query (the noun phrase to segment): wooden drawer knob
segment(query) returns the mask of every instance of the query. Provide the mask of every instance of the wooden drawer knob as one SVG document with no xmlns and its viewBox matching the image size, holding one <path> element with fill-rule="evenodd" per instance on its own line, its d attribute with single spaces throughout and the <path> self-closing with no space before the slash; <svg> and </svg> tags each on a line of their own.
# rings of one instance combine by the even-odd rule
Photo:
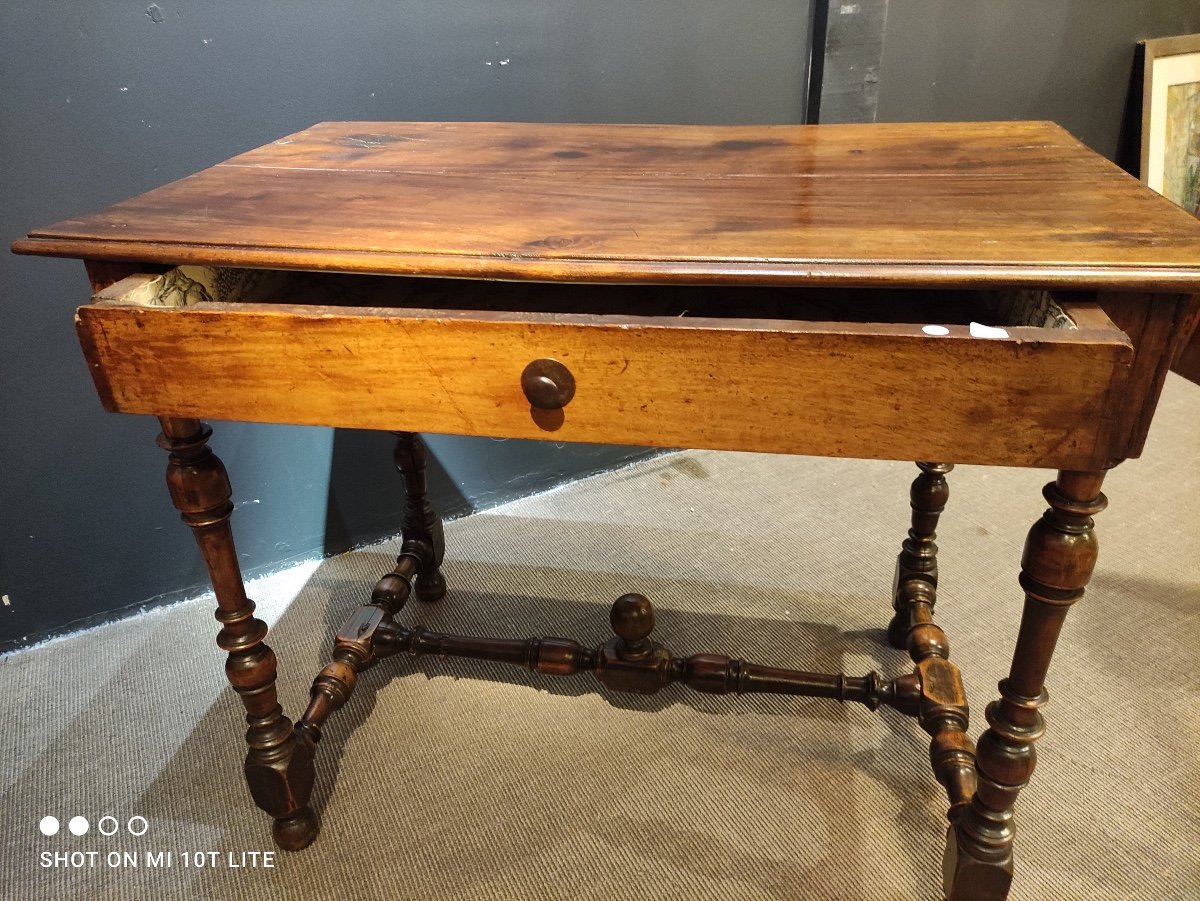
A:
<svg viewBox="0 0 1200 901">
<path fill-rule="evenodd" d="M 575 391 L 575 380 L 569 370 L 561 363 L 553 359 L 543 358 L 532 361 L 526 366 L 521 377 L 521 387 L 529 403 L 535 408 L 545 410 L 554 410 L 561 409 L 573 398 Z"/>
</svg>

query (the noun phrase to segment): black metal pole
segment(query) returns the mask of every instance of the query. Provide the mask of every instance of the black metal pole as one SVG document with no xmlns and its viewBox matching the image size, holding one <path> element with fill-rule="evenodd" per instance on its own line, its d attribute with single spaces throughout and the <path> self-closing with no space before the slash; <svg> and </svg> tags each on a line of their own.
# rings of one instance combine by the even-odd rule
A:
<svg viewBox="0 0 1200 901">
<path fill-rule="evenodd" d="M 812 0 L 812 10 L 810 24 L 808 74 L 806 89 L 806 106 L 804 124 L 817 124 L 819 119 L 823 80 L 830 0 Z"/>
</svg>

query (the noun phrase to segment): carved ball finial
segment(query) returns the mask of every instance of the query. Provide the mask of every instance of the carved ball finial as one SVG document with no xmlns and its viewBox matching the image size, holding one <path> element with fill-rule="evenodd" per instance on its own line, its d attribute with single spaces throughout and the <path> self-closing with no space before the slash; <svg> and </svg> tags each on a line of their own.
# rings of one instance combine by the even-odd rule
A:
<svg viewBox="0 0 1200 901">
<path fill-rule="evenodd" d="M 610 615 L 610 622 L 616 635 L 629 644 L 636 646 L 645 641 L 654 629 L 655 619 L 653 606 L 647 598 L 639 594 L 631 593 L 618 598 L 613 604 Z"/>
</svg>

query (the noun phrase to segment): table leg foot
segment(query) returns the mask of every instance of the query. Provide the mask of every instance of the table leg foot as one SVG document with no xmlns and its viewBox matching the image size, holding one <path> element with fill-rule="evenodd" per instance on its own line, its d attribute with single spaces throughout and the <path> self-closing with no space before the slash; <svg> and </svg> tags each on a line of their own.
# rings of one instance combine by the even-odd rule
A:
<svg viewBox="0 0 1200 901">
<path fill-rule="evenodd" d="M 897 561 L 893 586 L 893 600 L 894 614 L 887 628 L 888 643 L 899 651 L 906 649 L 913 624 L 912 606 L 917 603 L 927 604 L 931 614 L 937 582 L 937 547 L 935 543 L 937 522 L 949 499 L 949 486 L 944 476 L 954 469 L 953 464 L 919 462 L 920 473 L 911 485 L 912 525 Z"/>
<path fill-rule="evenodd" d="M 299 851 L 309 846 L 318 836 L 320 829 L 320 822 L 312 808 L 305 806 L 292 817 L 275 820 L 272 831 L 277 846 L 286 851 Z"/>
<path fill-rule="evenodd" d="M 426 472 L 427 453 L 423 443 L 416 434 L 408 432 L 396 432 L 397 442 L 393 457 L 396 467 L 405 480 L 407 495 L 406 513 L 402 533 L 404 540 L 423 541 L 433 549 L 433 566 L 421 571 L 416 580 L 414 588 L 414 596 L 422 602 L 431 603 L 443 599 L 447 590 L 446 580 L 440 569 L 445 549 L 443 524 L 427 499 Z"/>
<path fill-rule="evenodd" d="M 223 465 L 206 444 L 212 429 L 196 420 L 163 418 L 159 444 L 170 453 L 166 479 L 173 503 L 194 534 L 210 577 L 218 607 L 216 617 L 222 625 L 216 643 L 228 653 L 225 670 L 229 683 L 239 695 L 246 712 L 248 750 L 243 771 L 254 802 L 276 820 L 275 835 L 280 847 L 296 851 L 312 842 L 317 833 L 317 820 L 308 804 L 315 776 L 311 747 L 298 738 L 277 700 L 276 683 L 277 663 L 275 654 L 265 642 L 268 626 L 254 615 L 255 605 L 246 596 L 229 521 L 233 509 L 230 484 Z"/>
<path fill-rule="evenodd" d="M 979 857 L 972 853 L 968 842 L 964 841 L 955 825 L 950 825 L 947 835 L 947 842 L 943 865 L 943 878 L 946 901 L 1003 901 L 1007 896 L 1012 882 L 1013 868 L 1011 845 L 998 857 Z"/>
<path fill-rule="evenodd" d="M 430 603 L 441 600 L 447 592 L 447 583 L 441 569 L 434 569 L 430 573 L 419 575 L 415 581 L 414 594 L 419 601 Z"/>
</svg>

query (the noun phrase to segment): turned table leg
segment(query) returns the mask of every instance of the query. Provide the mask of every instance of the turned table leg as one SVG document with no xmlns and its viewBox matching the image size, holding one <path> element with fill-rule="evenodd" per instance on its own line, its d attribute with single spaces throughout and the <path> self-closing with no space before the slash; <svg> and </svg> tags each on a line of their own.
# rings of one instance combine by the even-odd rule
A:
<svg viewBox="0 0 1200 901">
<path fill-rule="evenodd" d="M 426 475 L 426 448 L 416 433 L 396 432 L 397 442 L 393 456 L 396 467 L 403 477 L 406 485 L 407 501 L 402 533 L 404 541 L 413 540 L 423 542 L 433 549 L 433 566 L 420 572 L 416 579 L 414 595 L 423 602 L 435 602 L 444 597 L 447 589 L 445 578 L 440 568 L 444 558 L 444 536 L 442 523 L 427 498 Z"/>
<path fill-rule="evenodd" d="M 930 761 L 936 777 L 946 789 L 950 802 L 949 819 L 955 821 L 976 790 L 974 746 L 968 736 L 969 710 L 959 670 L 950 660 L 950 642 L 945 632 L 934 621 L 937 579 L 936 525 L 949 497 L 949 487 L 945 477 L 954 468 L 952 464 L 919 462 L 920 473 L 911 485 L 912 524 L 897 561 L 893 593 L 894 615 L 887 629 L 889 643 L 894 647 L 907 650 L 916 667 L 915 674 L 921 689 L 917 715 L 922 728 L 931 736 Z"/>
<path fill-rule="evenodd" d="M 897 561 L 893 590 L 894 613 L 887 630 L 889 644 L 896 649 L 905 650 L 912 623 L 913 605 L 926 604 L 931 615 L 934 606 L 937 581 L 937 565 L 936 526 L 949 498 L 949 486 L 945 477 L 954 468 L 952 464 L 918 462 L 920 473 L 911 485 L 910 493 L 912 524 Z"/>
<path fill-rule="evenodd" d="M 1048 699 L 1044 684 L 1057 639 L 1070 606 L 1082 596 L 1098 555 L 1092 516 L 1105 508 L 1107 502 L 1101 491 L 1104 472 L 1063 472 L 1042 491 L 1051 507 L 1032 528 L 1025 544 L 1020 579 L 1026 599 L 1010 673 L 999 685 L 1001 698 L 987 706 L 988 727 L 977 745 L 978 786 L 969 806 L 950 829 L 944 871 L 944 886 L 948 901 L 991 901 L 1005 898 L 1012 878 L 1013 810 L 1020 791 L 1027 783 L 1036 765 L 1035 741 L 1043 734 L 1044 724 L 1040 709 Z"/>
<path fill-rule="evenodd" d="M 273 832 L 276 843 L 285 850 L 299 850 L 314 841 L 320 825 L 308 802 L 315 776 L 311 748 L 295 736 L 292 724 L 276 701 L 276 655 L 265 642 L 267 625 L 253 615 L 255 606 L 246 596 L 229 522 L 233 508 L 229 481 L 223 465 L 206 444 L 212 429 L 194 419 L 161 418 L 159 445 L 170 453 L 167 481 L 172 501 L 194 533 L 210 577 L 218 605 L 216 617 L 222 624 L 216 643 L 227 652 L 226 676 L 246 707 L 248 753 L 245 760 L 245 776 L 255 803 L 275 819 Z"/>
</svg>

